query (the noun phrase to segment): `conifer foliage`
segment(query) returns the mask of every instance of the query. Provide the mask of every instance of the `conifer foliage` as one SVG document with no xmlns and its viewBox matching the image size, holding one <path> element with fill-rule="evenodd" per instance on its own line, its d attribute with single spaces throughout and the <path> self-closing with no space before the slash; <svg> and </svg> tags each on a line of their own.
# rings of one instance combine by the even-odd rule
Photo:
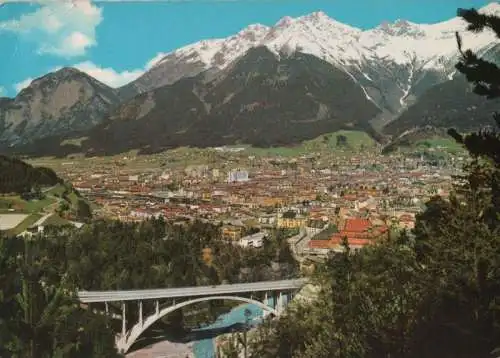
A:
<svg viewBox="0 0 500 358">
<path fill-rule="evenodd" d="M 492 168 L 491 176 L 493 214 L 496 220 L 496 215 L 500 210 L 500 113 L 497 112 L 492 115 L 498 128 L 486 129 L 465 136 L 460 134 L 455 129 L 450 129 L 449 134 L 465 146 L 472 156 L 484 158 L 491 162 Z M 485 60 L 470 50 L 464 50 L 460 35 L 457 32 L 456 36 L 459 50 L 461 54 L 461 59 L 456 66 L 457 70 L 466 76 L 467 80 L 473 84 L 475 93 L 488 99 L 494 101 L 498 101 L 500 106 L 500 67 L 495 63 Z M 474 9 L 459 9 L 458 13 L 468 24 L 468 30 L 473 32 L 492 31 L 500 38 L 500 18 L 496 16 L 488 14 L 482 14 Z"/>
</svg>

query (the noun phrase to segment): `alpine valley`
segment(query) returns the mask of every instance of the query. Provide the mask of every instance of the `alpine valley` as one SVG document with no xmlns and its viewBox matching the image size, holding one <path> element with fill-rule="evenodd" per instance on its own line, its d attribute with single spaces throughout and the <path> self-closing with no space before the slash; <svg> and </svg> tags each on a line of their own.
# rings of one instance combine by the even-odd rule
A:
<svg viewBox="0 0 500 358">
<path fill-rule="evenodd" d="M 463 45 L 494 61 L 499 58 L 500 48 L 496 46 L 494 34 L 486 32 L 475 34 L 465 31 L 466 23 L 458 17 L 437 24 L 417 24 L 402 20 L 382 24 L 373 29 L 362 30 L 337 22 L 320 11 L 298 18 L 285 17 L 271 27 L 254 23 L 229 38 L 204 40 L 169 53 L 136 80 L 120 88 L 111 88 L 82 72 L 72 68 L 64 68 L 35 80 L 14 98 L 0 98 L 0 147 L 2 151 L 41 155 L 64 155 L 77 152 L 99 155 L 115 154 L 132 149 L 151 152 L 187 145 L 200 147 L 242 143 L 258 146 L 292 145 L 339 129 L 354 129 L 366 132 L 380 142 L 385 143 L 423 127 L 446 128 L 453 126 L 460 130 L 470 130 L 490 124 L 492 111 L 500 107 L 499 102 L 487 101 L 472 93 L 470 86 L 454 68 L 459 55 L 455 32 L 462 33 Z M 479 12 L 500 14 L 500 4 L 492 3 Z"/>
</svg>

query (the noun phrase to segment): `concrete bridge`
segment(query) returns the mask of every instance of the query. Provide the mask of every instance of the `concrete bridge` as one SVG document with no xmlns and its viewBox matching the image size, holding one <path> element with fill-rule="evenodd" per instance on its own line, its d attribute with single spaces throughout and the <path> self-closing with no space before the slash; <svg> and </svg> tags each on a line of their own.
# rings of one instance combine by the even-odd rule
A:
<svg viewBox="0 0 500 358">
<path fill-rule="evenodd" d="M 97 303 L 104 303 L 106 315 L 110 313 L 108 303 L 115 302 L 121 302 L 122 313 L 120 317 L 122 321 L 122 328 L 121 333 L 117 334 L 115 344 L 120 353 L 125 354 L 138 338 L 157 321 L 168 314 L 189 305 L 214 300 L 228 300 L 257 305 L 263 309 L 264 315 L 271 314 L 276 317 L 282 312 L 286 304 L 293 296 L 307 281 L 306 279 L 296 279 L 292 280 L 270 281 L 210 286 L 183 287 L 175 288 L 117 291 L 78 291 L 78 297 L 81 302 L 86 304 Z M 138 321 L 127 330 L 126 304 L 134 300 L 138 305 Z M 144 301 L 154 301 L 154 311 L 144 318 L 143 305 Z M 286 296 L 290 299 L 285 300 Z"/>
</svg>

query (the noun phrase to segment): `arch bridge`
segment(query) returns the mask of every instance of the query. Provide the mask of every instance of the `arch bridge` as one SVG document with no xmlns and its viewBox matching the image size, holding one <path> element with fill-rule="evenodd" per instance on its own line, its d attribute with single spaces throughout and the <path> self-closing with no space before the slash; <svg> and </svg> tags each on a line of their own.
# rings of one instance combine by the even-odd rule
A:
<svg viewBox="0 0 500 358">
<path fill-rule="evenodd" d="M 211 286 L 181 287 L 176 288 L 114 291 L 78 291 L 78 298 L 84 304 L 105 303 L 105 313 L 109 315 L 109 303 L 121 303 L 121 315 L 111 315 L 122 320 L 122 331 L 116 335 L 115 341 L 118 351 L 123 354 L 127 352 L 138 338 L 157 321 L 168 314 L 189 305 L 214 300 L 229 300 L 256 305 L 262 308 L 264 316 L 270 314 L 277 316 L 282 312 L 286 304 L 307 281 L 306 279 L 296 279 L 292 280 L 269 281 Z M 138 303 L 138 322 L 132 325 L 128 324 L 126 317 L 126 306 L 131 300 Z M 143 302 L 154 302 L 154 310 L 145 317 L 143 310 Z"/>
</svg>

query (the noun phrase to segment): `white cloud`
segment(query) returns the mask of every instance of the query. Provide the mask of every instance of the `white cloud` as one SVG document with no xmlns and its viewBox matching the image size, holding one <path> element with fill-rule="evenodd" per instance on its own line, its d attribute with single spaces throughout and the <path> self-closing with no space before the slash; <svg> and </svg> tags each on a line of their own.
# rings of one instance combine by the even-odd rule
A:
<svg viewBox="0 0 500 358">
<path fill-rule="evenodd" d="M 18 93 L 23 89 L 29 86 L 30 84 L 34 79 L 30 77 L 22 81 L 17 83 L 13 86 L 16 91 L 16 93 Z"/>
<path fill-rule="evenodd" d="M 118 72 L 111 68 L 104 68 L 100 67 L 89 61 L 83 62 L 72 66 L 84 72 L 98 80 L 112 87 L 119 87 L 124 85 L 136 79 L 145 72 L 143 69 L 137 69 L 128 71 Z"/>
<path fill-rule="evenodd" d="M 120 87 L 136 79 L 144 73 L 144 69 L 127 70 L 120 72 L 118 72 L 111 68 L 102 68 L 89 61 L 85 61 L 71 66 L 87 74 L 101 82 L 111 87 L 115 88 Z M 29 77 L 13 85 L 13 87 L 18 94 L 23 89 L 29 86 L 35 78 Z M 63 68 L 59 66 L 51 69 L 47 73 L 55 72 Z M 0 91 L 0 97 L 2 94 L 1 89 Z"/>
<path fill-rule="evenodd" d="M 6 91 L 5 87 L 1 86 L 0 87 L 0 97 L 6 96 Z"/>
<path fill-rule="evenodd" d="M 133 81 L 150 69 L 167 54 L 160 52 L 145 64 L 144 68 L 139 68 L 131 70 L 127 70 L 120 72 L 108 67 L 101 67 L 90 61 L 85 61 L 70 66 L 86 73 L 92 77 L 109 86 L 115 88 L 125 85 Z M 30 77 L 13 85 L 13 87 L 16 91 L 17 94 L 23 89 L 30 85 L 34 78 Z M 61 66 L 50 69 L 48 73 L 57 71 L 62 68 Z"/>
<path fill-rule="evenodd" d="M 49 53 L 59 55 L 64 57 L 70 54 L 75 55 L 80 54 L 80 55 L 84 54 L 87 48 L 96 44 L 95 40 L 80 32 L 73 32 L 61 41 L 61 43 L 56 46 L 50 45 L 45 44 L 40 47 L 39 53 Z"/>
<path fill-rule="evenodd" d="M 0 31 L 7 31 L 16 33 L 30 41 L 36 41 L 39 47 L 39 53 L 49 53 L 65 57 L 71 57 L 84 55 L 86 50 L 90 47 L 96 45 L 95 34 L 96 28 L 102 20 L 102 10 L 89 0 L 75 0 L 71 1 L 65 0 L 45 0 L 37 2 L 42 6 L 33 12 L 22 15 L 18 18 L 0 22 Z"/>
<path fill-rule="evenodd" d="M 136 79 L 150 69 L 168 53 L 160 52 L 145 64 L 144 68 L 138 68 L 119 72 L 109 67 L 105 68 L 97 65 L 90 61 L 81 62 L 72 66 L 102 82 L 107 85 L 115 88 L 120 87 Z"/>
</svg>

